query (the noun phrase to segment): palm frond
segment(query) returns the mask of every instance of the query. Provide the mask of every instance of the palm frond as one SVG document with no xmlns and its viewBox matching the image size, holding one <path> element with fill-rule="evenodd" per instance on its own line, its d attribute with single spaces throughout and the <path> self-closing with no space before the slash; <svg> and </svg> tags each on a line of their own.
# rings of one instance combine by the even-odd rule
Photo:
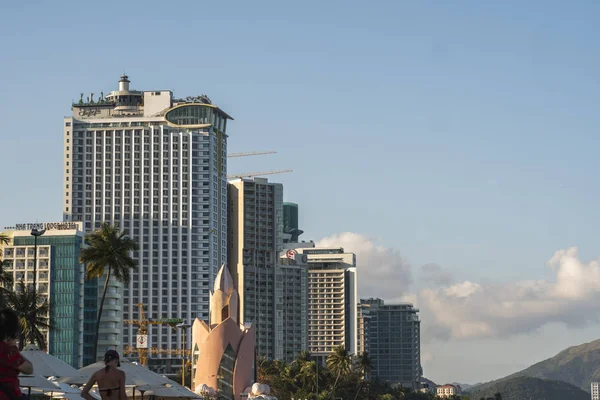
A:
<svg viewBox="0 0 600 400">
<path fill-rule="evenodd" d="M 130 279 L 130 270 L 136 267 L 136 261 L 130 256 L 130 252 L 137 250 L 138 246 L 136 241 L 126 236 L 124 232 L 120 232 L 116 226 L 105 223 L 98 230 L 87 234 L 85 238 L 88 247 L 82 249 L 80 256 L 80 262 L 86 265 L 86 280 L 102 277 L 108 267 L 110 267 L 116 279 L 121 282 L 125 283 L 129 283 Z"/>
<path fill-rule="evenodd" d="M 46 336 L 43 330 L 48 330 L 52 328 L 50 321 L 48 317 L 49 307 L 48 301 L 46 297 L 36 292 L 36 293 L 21 280 L 17 284 L 16 291 L 9 291 L 6 301 L 9 308 L 13 309 L 19 318 L 21 329 L 20 345 L 22 349 L 24 342 L 36 344 L 40 349 L 45 350 L 47 346 L 46 340 Z"/>
</svg>

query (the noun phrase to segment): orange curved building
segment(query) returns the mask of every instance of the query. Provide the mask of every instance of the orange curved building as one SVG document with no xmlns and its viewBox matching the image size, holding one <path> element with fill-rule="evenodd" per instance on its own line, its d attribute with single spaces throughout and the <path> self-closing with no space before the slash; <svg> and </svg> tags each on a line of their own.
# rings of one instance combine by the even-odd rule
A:
<svg viewBox="0 0 600 400">
<path fill-rule="evenodd" d="M 205 385 L 219 393 L 219 397 L 230 400 L 240 400 L 242 392 L 253 384 L 255 372 L 255 336 L 254 327 L 250 324 L 240 324 L 238 320 L 238 308 L 239 300 L 238 293 L 234 286 L 232 277 L 228 269 L 223 264 L 215 280 L 214 289 L 210 301 L 210 326 L 197 318 L 192 325 L 192 346 L 193 354 L 192 391 Z"/>
</svg>

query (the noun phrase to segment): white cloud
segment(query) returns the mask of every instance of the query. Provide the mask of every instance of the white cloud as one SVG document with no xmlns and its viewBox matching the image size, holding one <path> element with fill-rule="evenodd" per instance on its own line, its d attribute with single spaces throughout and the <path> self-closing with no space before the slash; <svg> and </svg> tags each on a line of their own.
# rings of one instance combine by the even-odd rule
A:
<svg viewBox="0 0 600 400">
<path fill-rule="evenodd" d="M 379 297 L 385 299 L 399 298 L 404 295 L 413 281 L 410 265 L 404 261 L 399 252 L 394 249 L 378 245 L 370 238 L 364 235 L 350 232 L 344 232 L 324 238 L 317 242 L 318 247 L 343 247 L 346 251 L 355 253 L 357 260 L 358 290 L 360 298 L 373 297 Z"/>
<path fill-rule="evenodd" d="M 318 242 L 318 246 L 339 246 L 357 255 L 359 297 L 379 297 L 390 302 L 410 301 L 419 308 L 422 325 L 422 340 L 426 342 L 433 339 L 459 339 L 504 338 L 535 331 L 548 324 L 563 323 L 571 327 L 584 326 L 598 319 L 597 305 L 600 300 L 600 261 L 583 262 L 579 259 L 577 247 L 557 251 L 548 262 L 548 266 L 556 273 L 553 280 L 524 280 L 499 284 L 485 284 L 468 281 L 453 283 L 452 275 L 435 264 L 427 264 L 419 269 L 420 282 L 425 288 L 411 293 L 409 289 L 413 281 L 410 267 L 397 250 L 377 245 L 372 239 L 360 234 L 347 232 L 330 236 Z"/>
<path fill-rule="evenodd" d="M 472 295 L 481 289 L 481 286 L 475 283 L 469 281 L 465 281 L 452 286 L 445 289 L 445 294 L 450 297 L 460 298 L 464 298 L 468 297 Z"/>
<path fill-rule="evenodd" d="M 572 326 L 581 326 L 597 319 L 597 305 L 600 298 L 600 265 L 599 261 L 583 262 L 578 258 L 577 247 L 556 252 L 548 263 L 556 272 L 556 279 L 552 281 L 519 281 L 505 284 L 489 285 L 481 285 L 467 281 L 440 289 L 422 289 L 417 296 L 417 305 L 422 311 L 422 320 L 424 339 L 438 338 L 445 339 L 451 338 L 458 339 L 504 337 L 534 331 L 549 323 L 560 322 Z"/>
</svg>

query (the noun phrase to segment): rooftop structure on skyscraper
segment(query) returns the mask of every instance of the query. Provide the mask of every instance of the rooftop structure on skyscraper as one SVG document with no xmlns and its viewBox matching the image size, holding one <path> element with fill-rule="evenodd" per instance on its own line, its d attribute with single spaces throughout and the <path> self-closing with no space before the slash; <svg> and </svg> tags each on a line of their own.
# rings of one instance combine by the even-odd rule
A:
<svg viewBox="0 0 600 400">
<path fill-rule="evenodd" d="M 285 202 L 283 206 L 284 224 L 284 242 L 289 243 L 297 243 L 299 239 L 299 236 L 305 232 L 299 229 L 299 215 L 298 204 L 289 202 Z"/>
</svg>

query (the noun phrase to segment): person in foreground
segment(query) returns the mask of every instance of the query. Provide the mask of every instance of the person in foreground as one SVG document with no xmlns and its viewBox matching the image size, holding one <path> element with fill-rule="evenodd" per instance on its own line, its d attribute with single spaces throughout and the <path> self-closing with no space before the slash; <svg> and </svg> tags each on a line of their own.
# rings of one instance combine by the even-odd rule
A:
<svg viewBox="0 0 600 400">
<path fill-rule="evenodd" d="M 106 367 L 94 373 L 82 391 L 81 396 L 87 400 L 96 400 L 89 393 L 94 384 L 97 383 L 99 392 L 103 400 L 128 400 L 125 389 L 126 375 L 124 371 L 117 369 L 120 367 L 119 354 L 114 350 L 108 350 L 105 354 L 104 360 Z"/>
<path fill-rule="evenodd" d="M 32 363 L 22 356 L 18 349 L 16 339 L 19 335 L 20 331 L 20 326 L 18 316 L 10 309 L 0 310 L 0 400 L 8 400 L 25 399 L 27 396 L 21 393 L 18 373 L 33 374 L 33 367 Z"/>
</svg>

